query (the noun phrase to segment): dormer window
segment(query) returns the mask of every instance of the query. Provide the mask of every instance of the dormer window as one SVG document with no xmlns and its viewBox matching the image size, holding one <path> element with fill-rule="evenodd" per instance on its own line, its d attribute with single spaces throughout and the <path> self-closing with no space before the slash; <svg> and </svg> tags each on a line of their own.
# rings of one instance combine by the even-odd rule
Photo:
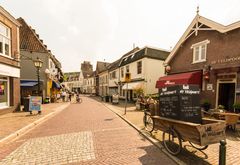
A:
<svg viewBox="0 0 240 165">
<path fill-rule="evenodd" d="M 204 40 L 204 41 L 194 44 L 191 47 L 192 50 L 193 48 L 193 63 L 205 62 L 206 61 L 207 51 L 207 44 L 211 42 L 208 40 Z"/>
</svg>

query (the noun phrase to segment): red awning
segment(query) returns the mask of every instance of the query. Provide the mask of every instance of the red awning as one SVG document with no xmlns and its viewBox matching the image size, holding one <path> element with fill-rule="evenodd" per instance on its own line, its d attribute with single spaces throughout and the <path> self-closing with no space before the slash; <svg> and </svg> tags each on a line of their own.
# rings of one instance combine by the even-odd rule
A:
<svg viewBox="0 0 240 165">
<path fill-rule="evenodd" d="M 197 85 L 201 85 L 202 79 L 202 73 L 201 71 L 198 71 L 194 72 L 190 72 L 178 74 L 168 75 L 169 76 L 160 77 L 158 81 L 156 83 L 156 88 L 162 88 L 168 86 L 175 85 L 190 84 Z"/>
</svg>

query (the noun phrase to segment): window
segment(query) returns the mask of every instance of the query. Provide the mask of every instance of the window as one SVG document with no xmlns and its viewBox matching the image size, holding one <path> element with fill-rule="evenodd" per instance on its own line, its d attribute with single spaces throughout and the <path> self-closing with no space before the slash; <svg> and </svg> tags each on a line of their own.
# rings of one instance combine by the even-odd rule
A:
<svg viewBox="0 0 240 165">
<path fill-rule="evenodd" d="M 123 79 L 124 75 L 124 68 L 121 68 L 121 76 Z"/>
<path fill-rule="evenodd" d="M 116 77 L 116 71 L 113 71 L 112 74 L 112 79 L 115 79 Z"/>
<path fill-rule="evenodd" d="M 1 55 L 10 56 L 10 51 L 11 49 L 10 45 L 11 41 L 10 34 L 10 29 L 6 26 L 1 23 L 0 24 L 0 53 Z"/>
<path fill-rule="evenodd" d="M 142 61 L 138 61 L 140 62 L 137 62 L 137 74 L 141 74 L 142 72 Z"/>
<path fill-rule="evenodd" d="M 108 76 L 106 74 L 105 81 L 106 79 L 105 83 L 108 83 Z"/>
<path fill-rule="evenodd" d="M 205 40 L 205 41 L 200 42 L 193 45 L 192 46 L 191 48 L 193 49 L 193 63 L 203 62 L 206 61 L 207 44 L 211 42 L 209 40 Z"/>
<path fill-rule="evenodd" d="M 130 65 L 126 66 L 126 73 L 129 73 L 129 66 Z"/>
</svg>

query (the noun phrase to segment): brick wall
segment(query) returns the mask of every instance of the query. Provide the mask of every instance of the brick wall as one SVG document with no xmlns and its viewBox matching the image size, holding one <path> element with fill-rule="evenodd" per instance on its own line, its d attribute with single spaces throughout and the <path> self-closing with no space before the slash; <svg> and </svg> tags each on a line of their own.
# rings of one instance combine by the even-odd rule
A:
<svg viewBox="0 0 240 165">
<path fill-rule="evenodd" d="M 192 70 L 203 69 L 204 65 L 208 65 L 209 64 L 213 67 L 225 67 L 229 65 L 234 66 L 238 66 L 240 62 L 240 61 L 236 61 L 222 64 L 212 64 L 212 62 L 218 59 L 222 59 L 232 57 L 240 56 L 240 28 L 235 30 L 222 34 L 216 31 L 199 31 L 197 36 L 193 35 L 180 46 L 179 50 L 178 50 L 173 58 L 170 63 L 171 69 L 171 73 L 182 72 L 190 71 Z M 191 46 L 196 43 L 203 41 L 208 39 L 210 42 L 207 46 L 207 61 L 202 63 L 192 64 L 193 58 L 193 49 L 191 49 Z"/>
<path fill-rule="evenodd" d="M 218 62 L 221 60 L 228 59 L 232 57 L 240 57 L 240 28 L 239 28 L 223 34 L 216 31 L 199 31 L 197 36 L 193 35 L 186 40 L 179 48 L 175 55 L 169 64 L 171 66 L 171 70 L 170 74 L 185 72 L 196 70 L 203 70 L 205 65 L 209 65 L 213 68 L 210 72 L 210 77 L 209 81 L 205 81 L 205 85 L 208 83 L 213 85 L 213 90 L 210 91 L 206 90 L 206 85 L 204 91 L 202 91 L 201 96 L 202 99 L 206 98 L 210 100 L 212 104 L 213 109 L 216 103 L 217 79 L 217 75 L 220 73 L 237 73 L 237 85 L 240 89 L 240 60 L 231 61 L 225 62 Z M 208 40 L 211 42 L 207 46 L 207 58 L 206 62 L 197 63 L 192 65 L 193 59 L 193 49 L 190 49 L 192 45 L 199 42 L 203 41 Z M 238 94 L 235 101 L 240 101 L 240 97 Z"/>
<path fill-rule="evenodd" d="M 11 21 L 5 16 L 1 13 L 0 14 L 0 22 L 6 26 L 10 28 L 11 32 L 11 53 L 11 57 L 9 58 L 2 56 L 0 56 L 0 63 L 6 64 L 10 66 L 19 68 L 19 61 L 20 57 L 18 41 L 19 41 L 18 34 L 18 29 L 19 27 Z M 21 79 L 17 78 L 10 77 L 9 81 L 10 91 L 9 90 L 10 97 L 9 104 L 10 102 L 10 107 L 6 109 L 1 109 L 0 113 L 6 113 L 6 112 L 19 110 L 20 96 L 20 80 Z"/>
</svg>

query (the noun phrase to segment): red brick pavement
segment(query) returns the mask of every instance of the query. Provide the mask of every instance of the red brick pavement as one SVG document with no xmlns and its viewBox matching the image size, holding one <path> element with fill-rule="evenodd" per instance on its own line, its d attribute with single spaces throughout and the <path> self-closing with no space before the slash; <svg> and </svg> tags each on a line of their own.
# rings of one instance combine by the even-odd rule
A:
<svg viewBox="0 0 240 165">
<path fill-rule="evenodd" d="M 190 165 L 194 164 L 196 165 L 200 165 L 205 164 L 207 165 L 212 164 L 217 165 L 219 161 L 219 143 L 209 145 L 209 146 L 206 150 L 200 151 L 197 150 L 190 146 L 191 145 L 187 142 L 183 142 L 183 149 L 181 153 L 182 154 L 177 155 L 176 157 L 183 162 Z M 227 142 L 226 151 L 226 161 L 227 165 L 239 165 L 240 163 L 240 152 L 238 152 L 240 145 L 240 124 L 238 124 L 237 127 L 237 131 L 227 130 L 226 133 L 227 137 L 226 138 Z M 114 111 L 120 115 L 124 118 L 128 120 L 141 130 L 144 130 L 143 122 L 142 117 L 143 119 L 143 111 L 139 111 L 133 110 L 136 108 L 132 106 L 133 107 L 128 107 L 128 111 L 126 115 L 123 115 L 124 109 L 124 107 L 117 105 L 113 105 L 105 103 L 104 103 L 108 108 Z M 152 137 L 159 140 L 160 141 L 162 141 L 162 132 L 158 130 L 159 131 L 153 132 Z"/>
<path fill-rule="evenodd" d="M 118 165 L 127 164 L 157 164 L 177 164 L 143 137 L 136 131 L 113 113 L 108 110 L 100 103 L 88 98 L 84 97 L 82 104 L 73 104 L 57 115 L 40 125 L 36 128 L 15 141 L 0 148 L 0 160 L 4 158 L 21 145 L 36 137 L 49 137 L 55 135 L 69 134 L 74 133 L 87 131 L 92 133 L 93 146 L 94 150 L 95 158 L 87 161 L 83 161 L 79 160 L 76 164 L 120 164 Z M 42 148 L 51 146 L 42 144 Z M 65 163 L 71 162 L 67 157 Z M 56 158 L 45 158 L 52 161 Z M 63 145 L 56 142 L 56 145 Z M 30 155 L 33 153 L 24 153 Z M 31 160 L 24 160 L 27 162 Z M 39 157 L 42 155 L 36 155 Z M 33 147 L 33 151 L 35 152 Z"/>
</svg>

